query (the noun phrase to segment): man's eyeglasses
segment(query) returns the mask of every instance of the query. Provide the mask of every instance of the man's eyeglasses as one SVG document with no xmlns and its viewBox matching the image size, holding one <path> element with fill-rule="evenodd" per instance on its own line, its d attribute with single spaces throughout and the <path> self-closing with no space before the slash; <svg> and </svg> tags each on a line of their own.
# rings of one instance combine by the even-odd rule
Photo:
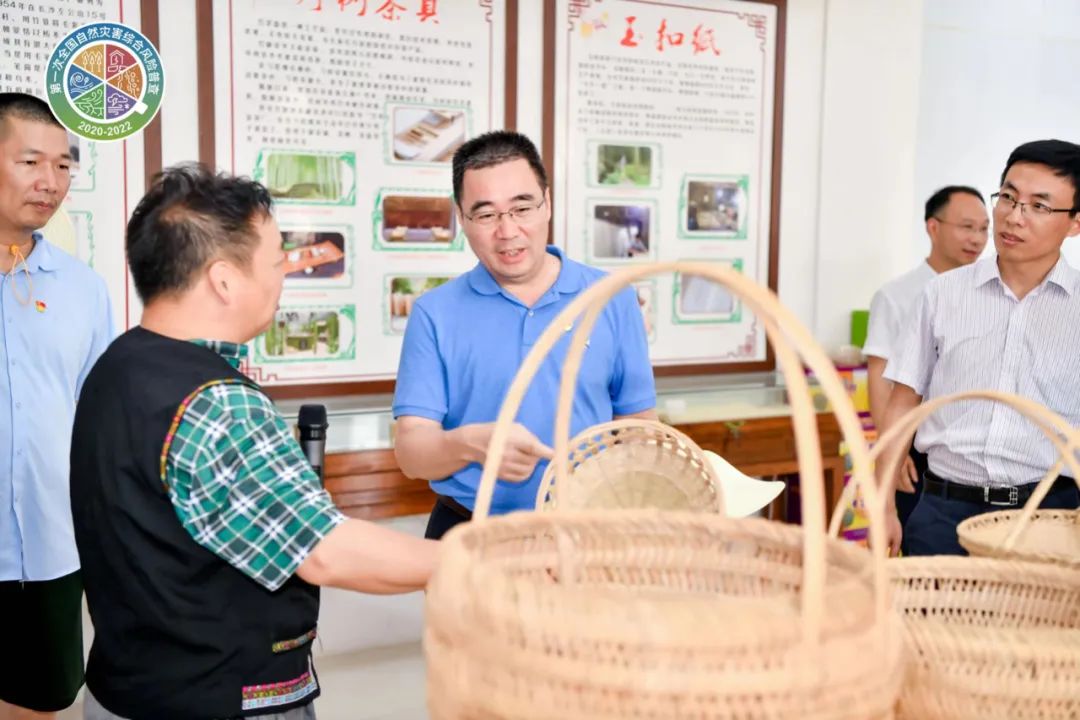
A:
<svg viewBox="0 0 1080 720">
<path fill-rule="evenodd" d="M 967 223 L 957 223 L 945 220 L 936 216 L 933 216 L 934 219 L 943 224 L 954 226 L 969 234 L 984 235 L 988 235 L 989 231 L 989 226 L 977 226 Z"/>
<path fill-rule="evenodd" d="M 534 217 L 539 209 L 545 204 L 546 199 L 542 199 L 538 204 L 534 205 L 527 204 L 515 206 L 506 211 L 500 212 L 484 210 L 471 215 L 464 215 L 467 219 L 479 225 L 487 226 L 491 226 L 499 223 L 504 215 L 508 215 L 514 221 L 519 223 L 528 221 Z"/>
<path fill-rule="evenodd" d="M 1046 217 L 1056 213 L 1072 213 L 1077 212 L 1076 208 L 1061 209 L 1055 208 L 1038 201 L 1020 202 L 1010 192 L 1002 191 L 991 195 L 990 198 L 996 209 L 1008 214 L 1019 205 L 1021 209 L 1021 214 L 1030 214 L 1031 216 Z"/>
</svg>

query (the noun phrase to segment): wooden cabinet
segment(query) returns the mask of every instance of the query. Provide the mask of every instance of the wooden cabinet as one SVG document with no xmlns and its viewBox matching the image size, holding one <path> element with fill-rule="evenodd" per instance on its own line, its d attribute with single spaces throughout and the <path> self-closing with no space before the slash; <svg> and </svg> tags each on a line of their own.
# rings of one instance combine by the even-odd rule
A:
<svg viewBox="0 0 1080 720">
<path fill-rule="evenodd" d="M 326 466 L 326 486 L 337 504 L 347 515 L 371 520 L 429 512 L 434 502 L 434 496 L 425 482 L 407 479 L 398 469 L 392 449 L 328 455 Z M 772 476 L 797 476 L 798 468 L 793 427 L 789 416 L 729 421 L 700 422 L 675 426 L 695 440 L 702 448 L 718 453 L 746 474 L 757 477 Z M 827 505 L 830 509 L 835 506 L 842 488 L 844 464 L 839 452 L 841 436 L 837 423 L 831 413 L 817 415 L 822 456 L 824 461 Z M 771 516 L 786 520 L 784 495 L 771 507 Z"/>
<path fill-rule="evenodd" d="M 406 478 L 397 465 L 392 449 L 327 455 L 325 470 L 325 485 L 337 506 L 346 514 L 353 517 L 371 520 L 425 513 L 431 511 L 434 501 L 434 495 L 426 482 Z"/>
<path fill-rule="evenodd" d="M 793 425 L 790 417 L 773 417 L 746 420 L 709 422 L 675 425 L 704 449 L 713 451 L 746 474 L 755 477 L 779 476 L 785 479 L 790 489 L 797 487 L 799 469 Z M 830 412 L 817 415 L 820 450 L 823 461 L 826 506 L 831 512 L 838 501 L 843 488 L 844 460 L 839 452 L 842 436 L 835 418 Z M 786 521 L 789 517 L 788 492 L 784 492 L 770 508 L 769 517 Z"/>
</svg>

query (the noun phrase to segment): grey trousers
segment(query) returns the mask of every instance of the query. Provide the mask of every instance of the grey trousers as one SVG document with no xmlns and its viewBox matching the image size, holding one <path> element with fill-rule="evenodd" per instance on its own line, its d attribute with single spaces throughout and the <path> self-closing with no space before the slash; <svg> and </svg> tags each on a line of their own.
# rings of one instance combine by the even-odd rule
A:
<svg viewBox="0 0 1080 720">
<path fill-rule="evenodd" d="M 251 716 L 245 720 L 316 720 L 313 701 L 304 706 L 286 711 L 287 712 L 253 716 Z M 103 708 L 86 688 L 84 703 L 83 720 L 127 720 Z"/>
</svg>

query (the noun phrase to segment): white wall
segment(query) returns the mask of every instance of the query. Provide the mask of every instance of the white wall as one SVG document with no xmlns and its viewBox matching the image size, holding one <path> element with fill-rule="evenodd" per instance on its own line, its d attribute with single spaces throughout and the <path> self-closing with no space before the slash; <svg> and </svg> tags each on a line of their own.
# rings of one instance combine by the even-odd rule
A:
<svg viewBox="0 0 1080 720">
<path fill-rule="evenodd" d="M 851 309 L 868 308 L 873 293 L 886 281 L 906 270 L 913 201 L 914 158 L 918 103 L 918 71 L 921 48 L 922 0 L 828 0 L 826 14 L 824 80 L 822 116 L 816 303 L 814 334 L 827 350 L 848 342 Z"/>
<path fill-rule="evenodd" d="M 815 328 L 818 284 L 817 269 L 820 183 L 821 137 L 827 0 L 803 0 L 788 4 L 787 13 L 784 102 L 780 211 L 779 297 L 812 332 Z"/>
<path fill-rule="evenodd" d="M 1018 3 L 1011 0 L 934 0 L 926 5 L 914 197 L 907 259 L 909 264 L 929 251 L 929 243 L 922 228 L 922 202 L 936 189 L 952 183 L 973 185 L 986 195 L 996 191 L 1009 153 L 1022 142 L 1050 138 L 1080 142 L 1080 1 L 1064 0 Z M 1071 263 L 1080 267 L 1080 239 L 1068 239 L 1063 250 Z"/>
<path fill-rule="evenodd" d="M 167 74 L 164 98 L 160 111 L 162 126 L 162 168 L 181 162 L 198 160 L 198 148 L 199 126 L 197 108 L 196 46 L 195 21 L 195 0 L 170 0 L 159 4 L 160 42 L 158 47 Z"/>
</svg>

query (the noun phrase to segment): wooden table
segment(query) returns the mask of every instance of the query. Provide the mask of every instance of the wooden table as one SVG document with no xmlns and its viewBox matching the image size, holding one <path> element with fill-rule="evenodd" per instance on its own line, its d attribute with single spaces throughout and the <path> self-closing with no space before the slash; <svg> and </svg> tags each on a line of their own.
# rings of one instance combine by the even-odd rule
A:
<svg viewBox="0 0 1080 720">
<path fill-rule="evenodd" d="M 328 455 L 326 466 L 326 486 L 338 506 L 349 516 L 367 519 L 382 519 L 430 512 L 435 498 L 426 482 L 407 479 L 398 468 L 392 449 Z M 703 449 L 715 452 L 752 477 L 779 476 L 795 476 L 799 473 L 791 417 L 782 416 L 729 421 L 694 422 L 674 425 L 695 440 Z M 831 412 L 817 415 L 824 470 L 827 508 L 834 509 L 843 487 L 844 462 L 839 453 L 841 433 Z M 784 493 L 770 509 L 770 517 L 783 520 L 788 519 Z"/>
</svg>

